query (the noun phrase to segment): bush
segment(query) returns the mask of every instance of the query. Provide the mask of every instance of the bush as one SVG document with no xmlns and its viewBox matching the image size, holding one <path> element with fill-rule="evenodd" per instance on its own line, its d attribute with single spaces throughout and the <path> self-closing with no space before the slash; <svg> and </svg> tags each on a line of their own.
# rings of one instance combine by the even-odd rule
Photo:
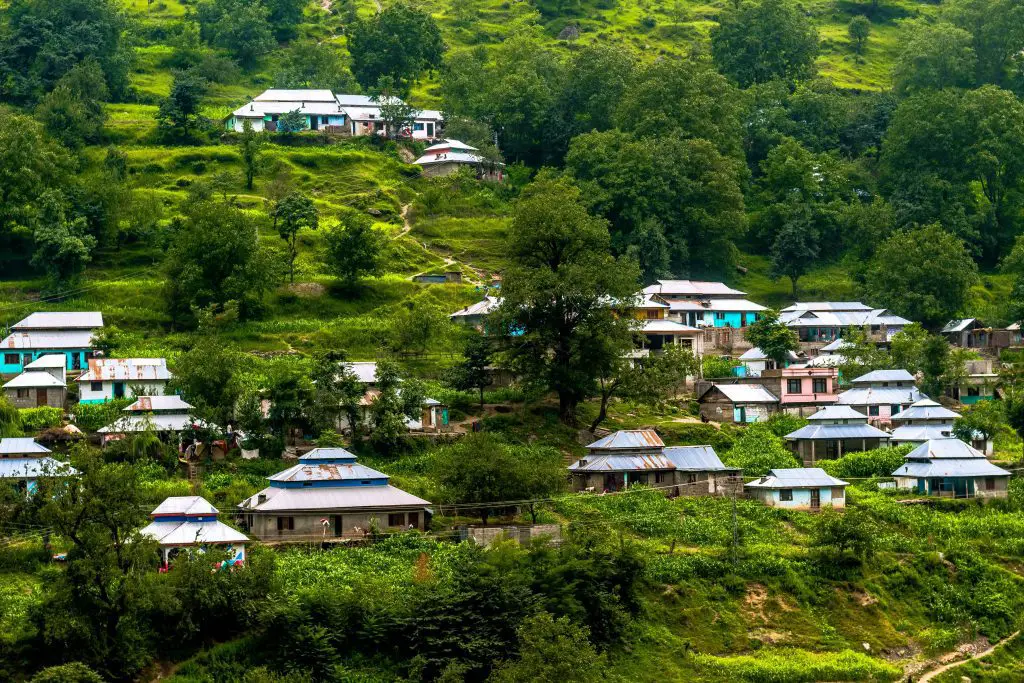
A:
<svg viewBox="0 0 1024 683">
<path fill-rule="evenodd" d="M 851 453 L 838 459 L 821 461 L 817 464 L 831 475 L 840 478 L 855 478 L 888 477 L 904 463 L 905 455 L 915 446 L 909 445 L 887 447 L 861 452 Z"/>
<path fill-rule="evenodd" d="M 80 403 L 75 407 L 73 416 L 75 425 L 84 432 L 89 433 L 94 432 L 118 419 L 122 415 L 123 409 L 132 403 L 133 399 L 126 398 L 112 400 L 105 403 L 89 404 Z"/>
<path fill-rule="evenodd" d="M 727 466 L 742 468 L 745 476 L 759 476 L 767 474 L 771 469 L 800 467 L 801 463 L 796 458 L 785 446 L 782 439 L 775 434 L 770 424 L 766 422 L 752 424 L 746 428 L 734 445 L 722 459 Z"/>
<path fill-rule="evenodd" d="M 826 680 L 849 681 L 856 680 L 895 681 L 902 676 L 901 670 L 889 663 L 850 650 L 839 653 L 813 653 L 801 650 L 780 650 L 770 651 L 762 650 L 755 656 L 718 657 L 700 654 L 695 656 L 696 663 L 708 679 L 756 683 L 773 683 L 783 681 L 790 683 L 812 682 Z"/>
<path fill-rule="evenodd" d="M 60 408 L 49 406 L 42 406 L 34 408 L 20 410 L 23 429 L 27 432 L 37 432 L 46 429 L 60 427 L 62 423 L 63 416 L 63 412 Z"/>
<path fill-rule="evenodd" d="M 103 683 L 101 676 L 84 664 L 76 662 L 50 667 L 42 670 L 31 679 L 31 683 Z"/>
</svg>

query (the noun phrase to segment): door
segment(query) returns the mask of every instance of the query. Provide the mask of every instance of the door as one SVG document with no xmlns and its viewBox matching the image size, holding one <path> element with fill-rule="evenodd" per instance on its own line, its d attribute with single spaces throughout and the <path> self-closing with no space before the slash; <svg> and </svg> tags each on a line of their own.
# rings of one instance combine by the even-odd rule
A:
<svg viewBox="0 0 1024 683">
<path fill-rule="evenodd" d="M 310 129 L 316 131 L 319 127 L 319 116 L 309 116 L 310 125 Z"/>
<path fill-rule="evenodd" d="M 739 423 L 746 423 L 746 410 L 745 406 L 735 406 L 734 409 L 734 422 Z"/>
<path fill-rule="evenodd" d="M 428 122 L 426 125 L 427 137 L 432 139 L 434 136 L 434 123 Z"/>
<path fill-rule="evenodd" d="M 333 515 L 333 532 L 335 537 L 339 537 L 343 535 L 343 528 L 342 515 Z"/>
<path fill-rule="evenodd" d="M 115 382 L 113 385 L 113 397 L 116 399 L 124 398 L 125 394 L 125 386 L 123 382 Z"/>
<path fill-rule="evenodd" d="M 44 388 L 36 388 L 36 406 L 47 406 L 47 390 Z"/>
<path fill-rule="evenodd" d="M 820 490 L 816 489 L 812 489 L 810 492 L 810 504 L 811 510 L 820 510 Z"/>
</svg>

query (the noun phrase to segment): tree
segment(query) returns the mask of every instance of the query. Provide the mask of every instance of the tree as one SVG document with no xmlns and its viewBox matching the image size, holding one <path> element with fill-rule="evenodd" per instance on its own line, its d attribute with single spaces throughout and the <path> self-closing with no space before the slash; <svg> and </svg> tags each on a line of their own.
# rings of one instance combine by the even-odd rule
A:
<svg viewBox="0 0 1024 683">
<path fill-rule="evenodd" d="M 929 338 L 929 334 L 920 324 L 916 322 L 906 326 L 892 337 L 890 341 L 890 351 L 893 367 L 905 369 L 912 374 L 916 374 L 922 371 L 923 361 L 925 354 L 925 346 Z"/>
<path fill-rule="evenodd" d="M 309 0 L 262 0 L 268 11 L 267 20 L 277 41 L 284 42 L 294 39 L 298 34 L 297 28 L 303 19 L 303 10 L 309 4 Z"/>
<path fill-rule="evenodd" d="M 788 0 L 760 0 L 724 10 L 719 17 L 719 25 L 711 30 L 711 47 L 714 60 L 720 71 L 731 78 L 744 88 L 754 84 L 780 79 L 792 82 L 805 79 L 814 74 L 814 61 L 818 53 L 818 35 L 807 16 Z"/>
<path fill-rule="evenodd" d="M 373 431 L 370 437 L 374 443 L 387 449 L 393 449 L 408 430 L 406 423 L 408 419 L 420 420 L 422 416 L 422 408 L 425 398 L 424 389 L 420 383 L 410 378 L 403 378 L 396 363 L 388 358 L 378 361 L 376 368 L 376 388 L 378 392 L 370 407 L 370 414 Z"/>
<path fill-rule="evenodd" d="M 21 413 L 11 402 L 5 395 L 0 398 L 0 438 L 16 438 L 24 436 Z"/>
<path fill-rule="evenodd" d="M 175 72 L 169 96 L 160 103 L 157 115 L 158 126 L 165 136 L 182 141 L 190 139 L 196 131 L 205 125 L 205 121 L 200 112 L 201 101 L 207 90 L 207 81 L 191 72 Z"/>
<path fill-rule="evenodd" d="M 759 422 L 748 425 L 722 459 L 727 466 L 743 468 L 744 476 L 765 476 L 771 469 L 799 467 L 800 463 L 790 450 L 786 447 L 781 437 L 777 436 L 767 422 Z"/>
<path fill-rule="evenodd" d="M 312 383 L 311 402 L 309 411 L 313 424 L 320 433 L 331 433 L 337 426 L 340 418 L 344 415 L 355 432 L 360 422 L 359 416 L 360 402 L 366 391 L 352 370 L 344 365 L 345 355 L 337 351 L 325 351 L 314 356 L 310 379 Z"/>
<path fill-rule="evenodd" d="M 977 267 L 967 252 L 962 241 L 936 224 L 919 228 L 898 232 L 880 245 L 866 272 L 865 279 L 865 290 L 870 299 L 912 320 L 921 322 L 926 328 L 937 329 L 962 310 L 970 288 L 977 280 Z"/>
<path fill-rule="evenodd" d="M 862 54 L 864 46 L 870 36 L 871 26 L 870 20 L 865 15 L 857 15 L 851 19 L 847 28 L 849 39 L 853 42 L 855 51 L 858 55 Z"/>
<path fill-rule="evenodd" d="M 526 619 L 518 629 L 519 647 L 517 659 L 500 662 L 487 680 L 492 683 L 531 683 L 537 681 L 558 681 L 564 683 L 595 683 L 605 679 L 605 656 L 598 653 L 588 639 L 589 631 L 564 617 L 555 618 L 547 612 L 541 612 Z"/>
<path fill-rule="evenodd" d="M 338 277 L 346 289 L 354 289 L 363 277 L 380 275 L 383 271 L 383 256 L 388 243 L 387 235 L 382 231 L 373 228 L 372 220 L 363 213 L 347 212 L 341 215 L 339 223 L 331 228 L 325 236 L 326 248 L 325 256 L 328 269 Z"/>
<path fill-rule="evenodd" d="M 787 362 L 790 353 L 799 350 L 799 341 L 795 331 L 781 322 L 777 311 L 769 309 L 760 313 L 757 320 L 747 326 L 744 332 L 744 338 L 774 361 L 781 367 Z"/>
<path fill-rule="evenodd" d="M 53 292 L 60 292 L 66 290 L 75 283 L 91 259 L 91 253 L 97 243 L 95 238 L 86 232 L 86 221 L 82 217 L 68 218 L 65 198 L 58 192 L 49 191 L 44 193 L 41 198 L 40 216 L 33 234 L 36 249 L 32 259 L 32 264 L 46 272 Z"/>
<path fill-rule="evenodd" d="M 943 16 L 957 26 L 969 32 L 973 40 L 973 48 L 977 57 L 976 82 L 1005 85 L 1014 64 L 1014 60 L 1024 46 L 1024 8 L 1012 0 L 958 0 L 944 7 Z"/>
<path fill-rule="evenodd" d="M 391 76 L 382 76 L 373 92 L 371 99 L 380 109 L 380 119 L 384 125 L 385 135 L 392 139 L 398 139 L 411 131 L 412 125 L 418 110 L 399 99 L 394 80 Z"/>
<path fill-rule="evenodd" d="M 306 116 L 297 109 L 292 111 L 286 112 L 279 117 L 277 124 L 277 130 L 288 135 L 305 130 L 307 125 Z"/>
<path fill-rule="evenodd" d="M 65 664 L 46 668 L 40 671 L 31 679 L 30 683 L 104 683 L 102 677 L 93 670 L 80 662 L 72 662 Z"/>
<path fill-rule="evenodd" d="M 564 464 L 556 449 L 533 446 L 513 446 L 488 433 L 476 433 L 468 436 L 453 445 L 442 448 L 433 456 L 430 465 L 431 472 L 442 487 L 447 502 L 475 506 L 483 524 L 487 523 L 495 503 L 503 503 L 502 507 L 509 507 L 509 502 L 547 497 L 563 489 L 565 485 Z"/>
<path fill-rule="evenodd" d="M 277 282 L 281 274 L 273 254 L 259 244 L 256 226 L 244 212 L 230 205 L 209 201 L 201 201 L 189 208 L 188 213 L 178 225 L 167 250 L 164 266 L 166 277 L 165 296 L 170 314 L 178 321 L 195 319 L 195 310 L 215 306 L 222 307 L 236 301 L 240 316 L 245 319 L 254 316 L 261 310 L 263 294 Z"/>
<path fill-rule="evenodd" d="M 312 401 L 313 388 L 309 378 L 293 365 L 278 364 L 274 367 L 269 377 L 266 394 L 270 404 L 268 422 L 272 429 L 287 443 L 292 442 L 296 428 L 301 427 L 301 433 L 308 433 L 305 428 L 309 426 L 308 409 Z"/>
<path fill-rule="evenodd" d="M 205 324 L 201 325 L 193 345 L 178 356 L 173 366 L 174 374 L 169 386 L 173 390 L 181 393 L 188 402 L 193 405 L 196 416 L 223 427 L 235 423 L 236 409 L 243 395 L 242 373 L 245 357 L 219 335 L 217 327 L 210 319 L 208 315 L 204 315 Z"/>
<path fill-rule="evenodd" d="M 440 66 L 445 47 L 438 27 L 429 13 L 404 3 L 395 3 L 368 19 L 358 20 L 348 27 L 348 47 L 353 63 L 353 72 L 357 81 L 365 88 L 372 88 L 378 84 L 382 76 L 390 76 L 398 89 L 405 90 L 425 71 Z"/>
<path fill-rule="evenodd" d="M 1001 373 L 1001 381 L 1004 391 L 1004 397 L 1002 403 L 1006 424 L 1024 441 L 1024 379 L 1021 375 L 1021 371 L 1014 368 L 1004 368 Z"/>
<path fill-rule="evenodd" d="M 791 280 L 793 299 L 798 299 L 798 281 L 815 263 L 819 254 L 819 237 L 808 206 L 795 206 L 789 212 L 789 216 L 776 235 L 771 251 L 772 276 L 777 277 L 786 276 Z"/>
<path fill-rule="evenodd" d="M 275 87 L 290 89 L 327 89 L 337 92 L 348 92 L 354 90 L 355 81 L 346 64 L 341 50 L 331 41 L 320 42 L 306 40 L 292 43 L 284 52 L 274 79 Z"/>
<path fill-rule="evenodd" d="M 101 140 L 106 114 L 103 102 L 109 95 L 102 69 L 97 61 L 91 60 L 77 66 L 58 80 L 53 90 L 43 98 L 36 110 L 36 115 L 52 136 L 71 149 L 78 149 L 87 144 L 95 144 Z"/>
<path fill-rule="evenodd" d="M 491 371 L 492 357 L 492 342 L 488 337 L 482 334 L 477 334 L 469 337 L 464 347 L 462 360 L 450 369 L 446 375 L 446 384 L 459 391 L 478 390 L 481 412 L 484 406 L 484 390 L 493 383 L 493 376 Z"/>
<path fill-rule="evenodd" d="M 224 49 L 236 59 L 243 68 L 250 69 L 257 65 L 260 58 L 277 46 L 269 20 L 271 11 L 261 0 L 208 0 L 199 4 L 197 14 L 203 39 L 212 45 Z M 280 0 L 274 4 L 289 4 L 295 0 Z"/>
<path fill-rule="evenodd" d="M 304 228 L 312 230 L 318 229 L 319 221 L 319 213 L 313 201 L 305 195 L 298 192 L 293 192 L 275 205 L 272 211 L 273 224 L 282 239 L 286 242 L 288 249 L 288 270 L 290 281 L 294 283 L 294 263 L 298 253 L 297 239 L 299 231 Z"/>
<path fill-rule="evenodd" d="M 578 403 L 594 393 L 599 370 L 608 364 L 609 357 L 619 357 L 632 346 L 632 319 L 627 302 L 617 314 L 607 301 L 630 302 L 635 294 L 639 272 L 635 262 L 613 258 L 609 252 L 610 238 L 605 220 L 589 215 L 583 205 L 580 191 L 565 180 L 544 176 L 525 189 L 515 208 L 508 239 L 509 266 L 504 275 L 502 292 L 504 301 L 498 312 L 500 328 L 522 332 L 508 338 L 509 360 L 527 381 L 558 393 L 560 419 L 573 424 Z"/>
<path fill-rule="evenodd" d="M 876 525 L 867 513 L 859 508 L 850 508 L 841 513 L 828 506 L 817 518 L 814 529 L 813 544 L 818 547 L 829 548 L 840 558 L 848 552 L 863 560 L 870 558 L 874 551 L 878 530 Z"/>
<path fill-rule="evenodd" d="M 436 305 L 428 302 L 410 302 L 403 306 L 392 319 L 392 330 L 388 344 L 397 354 L 423 356 L 432 341 L 441 340 L 450 332 L 452 324 L 445 311 Z"/>
<path fill-rule="evenodd" d="M 943 22 L 933 24 L 921 22 L 909 28 L 910 33 L 896 62 L 893 72 L 894 87 L 899 92 L 905 94 L 928 89 L 939 89 L 955 87 L 969 87 L 974 83 L 976 67 L 976 57 L 972 44 L 972 36 L 966 31 L 951 24 Z"/>
<path fill-rule="evenodd" d="M 254 179 L 260 169 L 263 148 L 266 142 L 266 133 L 254 131 L 250 119 L 245 119 L 243 123 L 243 131 L 238 143 L 240 155 L 242 159 L 244 168 L 246 189 L 252 191 L 254 183 Z"/>
<path fill-rule="evenodd" d="M 967 443 L 971 443 L 979 437 L 985 441 L 993 440 L 999 433 L 1006 429 L 1007 424 L 1003 401 L 983 400 L 965 408 L 960 416 L 954 421 L 953 436 Z"/>
<path fill-rule="evenodd" d="M 938 335 L 929 335 L 922 347 L 921 371 L 922 375 L 921 390 L 926 394 L 932 396 L 941 396 L 946 386 L 945 381 L 950 368 L 950 346 L 944 338 Z"/>
</svg>

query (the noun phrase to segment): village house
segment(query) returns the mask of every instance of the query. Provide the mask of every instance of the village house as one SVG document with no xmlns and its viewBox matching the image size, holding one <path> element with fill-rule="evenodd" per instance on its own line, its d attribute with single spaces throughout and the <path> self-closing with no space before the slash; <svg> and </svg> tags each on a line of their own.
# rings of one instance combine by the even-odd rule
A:
<svg viewBox="0 0 1024 683">
<path fill-rule="evenodd" d="M 745 299 L 745 292 L 731 288 L 723 283 L 691 280 L 660 280 L 642 290 L 644 294 L 655 295 L 669 304 L 669 318 L 693 327 L 742 328 L 756 321 L 765 307 Z"/>
<path fill-rule="evenodd" d="M 97 331 L 103 327 L 102 313 L 97 312 L 35 312 L 11 327 L 11 333 L 0 342 L 0 374 L 9 375 L 20 373 L 26 365 L 44 355 L 59 354 L 66 356 L 66 370 L 82 370 L 93 355 L 92 340 Z"/>
<path fill-rule="evenodd" d="M 991 464 L 981 452 L 956 438 L 930 439 L 905 455 L 905 463 L 892 473 L 898 488 L 912 490 L 921 495 L 962 498 L 981 497 L 1007 497 L 1010 472 Z"/>
<path fill-rule="evenodd" d="M 66 400 L 67 389 L 66 376 L 66 356 L 62 354 L 48 354 L 39 358 L 25 366 L 24 372 L 2 386 L 4 394 L 15 407 L 23 409 L 45 406 L 63 408 Z"/>
<path fill-rule="evenodd" d="M 574 491 L 621 491 L 634 484 L 640 484 L 660 489 L 668 496 L 689 495 L 720 495 L 739 492 L 742 482 L 741 469 L 725 467 L 712 447 L 707 445 L 667 447 L 654 430 L 620 430 L 588 445 L 588 455 L 569 466 Z"/>
<path fill-rule="evenodd" d="M 160 358 L 129 358 L 125 359 L 105 358 L 93 358 L 88 361 L 88 370 L 78 377 L 79 391 L 79 403 L 92 404 L 139 395 L 158 396 L 165 393 L 166 386 L 172 375 L 167 368 L 166 359 Z"/>
<path fill-rule="evenodd" d="M 780 321 L 796 331 L 800 341 L 812 345 L 833 342 L 853 329 L 860 329 L 877 341 L 887 342 L 907 325 L 911 322 L 884 309 L 874 309 L 860 302 L 799 302 L 780 310 Z"/>
<path fill-rule="evenodd" d="M 346 116 L 348 134 L 354 136 L 377 134 L 386 134 L 384 121 L 382 119 L 379 103 L 374 102 L 372 98 L 362 95 L 337 94 L 336 99 Z M 432 140 L 440 137 L 443 126 L 443 117 L 441 112 L 436 110 L 417 110 L 413 112 L 411 126 L 399 134 L 400 137 L 409 137 L 416 140 Z"/>
<path fill-rule="evenodd" d="M 844 351 L 850 350 L 854 345 L 841 337 L 815 350 L 818 354 L 813 357 L 808 359 L 805 364 L 812 367 L 836 367 L 843 364 L 847 361 Z"/>
<path fill-rule="evenodd" d="M 750 497 L 759 500 L 767 506 L 793 510 L 819 511 L 822 506 L 829 505 L 837 509 L 845 508 L 845 488 L 849 483 L 829 475 L 821 468 L 802 468 L 772 469 L 769 474 L 746 484 L 745 489 Z"/>
<path fill-rule="evenodd" d="M 965 405 L 972 405 L 985 400 L 993 400 L 995 396 L 995 388 L 999 378 L 992 359 L 976 359 L 964 361 L 964 374 L 955 385 L 947 389 L 947 396 Z"/>
<path fill-rule="evenodd" d="M 821 408 L 836 403 L 838 396 L 838 370 L 830 367 L 809 367 L 805 365 L 796 365 L 773 371 L 769 371 L 763 374 L 779 373 L 779 402 L 781 411 L 802 417 L 815 413 Z"/>
<path fill-rule="evenodd" d="M 123 410 L 123 415 L 114 422 L 98 430 L 104 444 L 122 438 L 126 435 L 139 433 L 149 430 L 166 439 L 170 436 L 196 427 L 207 428 L 217 428 L 191 416 L 192 406 L 176 395 L 162 395 L 158 396 L 136 396 L 136 401 Z"/>
<path fill-rule="evenodd" d="M 891 436 L 888 433 L 868 424 L 867 417 L 848 406 L 835 405 L 824 408 L 808 417 L 809 424 L 784 436 L 790 448 L 805 465 L 813 466 L 817 461 L 825 459 L 837 459 L 848 453 L 867 451 L 887 445 Z"/>
<path fill-rule="evenodd" d="M 243 132 L 245 120 L 250 123 L 254 131 L 277 132 L 279 119 L 282 115 L 292 112 L 297 112 L 303 116 L 303 130 L 335 129 L 340 132 L 345 129 L 345 112 L 331 91 L 320 89 L 269 89 L 257 96 L 249 103 L 235 110 L 225 121 L 225 126 L 228 131 Z"/>
<path fill-rule="evenodd" d="M 268 478 L 271 485 L 242 502 L 238 507 L 250 533 L 264 541 L 314 541 L 331 538 L 361 538 L 373 529 L 426 529 L 431 513 L 429 502 L 390 485 L 387 475 L 357 463 L 355 456 L 343 448 L 317 448 L 300 457 L 297 464 Z"/>
<path fill-rule="evenodd" d="M 501 304 L 501 298 L 489 295 L 485 295 L 484 299 L 464 308 L 452 313 L 449 317 L 453 322 L 472 327 L 477 329 L 483 331 L 487 319 Z"/>
<path fill-rule="evenodd" d="M 869 423 L 879 426 L 889 424 L 892 416 L 909 407 L 925 396 L 916 388 L 914 376 L 902 369 L 873 371 L 851 380 L 852 388 L 839 394 L 837 404 L 850 406 L 867 416 Z"/>
<path fill-rule="evenodd" d="M 990 347 L 993 342 L 993 330 L 975 318 L 950 320 L 939 333 L 952 345 L 964 348 L 985 349 Z"/>
<path fill-rule="evenodd" d="M 151 522 L 139 534 L 156 540 L 159 546 L 162 569 L 166 570 L 176 555 L 183 550 L 197 550 L 201 552 L 208 549 L 226 551 L 229 555 L 225 563 L 228 567 L 244 565 L 245 559 L 245 547 L 249 540 L 246 535 L 218 520 L 219 511 L 201 496 L 173 496 L 166 499 L 150 513 Z"/>
<path fill-rule="evenodd" d="M 14 482 L 19 489 L 30 494 L 36 492 L 38 479 L 45 476 L 72 476 L 78 474 L 74 468 L 49 456 L 50 450 L 39 444 L 33 438 L 0 438 L 0 480 Z"/>
<path fill-rule="evenodd" d="M 413 163 L 423 168 L 423 175 L 428 177 L 445 176 L 455 173 L 461 168 L 468 168 L 472 170 L 478 179 L 499 182 L 504 181 L 504 164 L 489 160 L 478 154 L 479 149 L 453 139 L 447 139 L 426 148 L 423 155 L 416 159 Z"/>
<path fill-rule="evenodd" d="M 740 424 L 764 421 L 779 410 L 779 399 L 761 384 L 741 384 L 709 383 L 699 388 L 697 397 L 700 405 L 700 414 L 702 419 L 717 422 L 730 422 Z"/>
<path fill-rule="evenodd" d="M 377 388 L 377 362 L 346 362 L 341 365 L 351 372 L 365 389 L 365 393 L 360 402 L 360 420 L 364 427 L 372 426 L 372 414 L 371 407 L 381 392 Z M 438 432 L 447 430 L 449 423 L 448 407 L 436 400 L 428 397 L 424 399 L 419 419 L 405 417 L 406 427 L 412 432 Z M 337 428 L 342 431 L 352 429 L 348 416 L 343 415 L 338 418 Z"/>
<path fill-rule="evenodd" d="M 894 428 L 891 434 L 892 445 L 914 444 L 918 445 L 933 439 L 944 439 L 952 437 L 954 422 L 961 415 L 928 398 L 923 398 L 891 418 Z M 982 435 L 976 434 L 970 445 L 988 455 L 992 455 L 993 445 L 991 439 L 986 440 Z"/>
<path fill-rule="evenodd" d="M 775 360 L 770 358 L 758 347 L 752 347 L 739 356 L 738 360 L 741 364 L 732 370 L 737 377 L 760 377 L 764 371 L 778 369 L 779 365 Z M 781 366 L 786 367 L 801 362 L 800 356 L 790 350 L 787 354 L 787 359 Z"/>
<path fill-rule="evenodd" d="M 672 347 L 681 348 L 689 351 L 698 358 L 704 354 L 704 338 L 703 333 L 700 329 L 669 320 L 646 319 L 641 322 L 641 328 L 638 337 L 638 346 L 630 356 L 636 358 L 661 353 Z"/>
</svg>

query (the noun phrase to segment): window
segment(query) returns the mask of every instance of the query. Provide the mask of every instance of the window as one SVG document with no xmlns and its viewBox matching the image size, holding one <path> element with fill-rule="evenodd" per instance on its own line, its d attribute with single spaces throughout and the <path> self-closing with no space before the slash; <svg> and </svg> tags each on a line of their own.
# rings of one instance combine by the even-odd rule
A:
<svg viewBox="0 0 1024 683">
<path fill-rule="evenodd" d="M 688 473 L 687 478 L 687 482 L 688 484 L 692 484 L 697 482 L 697 474 L 695 473 Z"/>
<path fill-rule="evenodd" d="M 879 416 L 879 407 L 876 405 L 872 406 L 869 406 L 868 411 L 869 416 Z"/>
<path fill-rule="evenodd" d="M 369 480 L 361 480 L 361 485 L 370 485 L 372 482 Z"/>
<path fill-rule="evenodd" d="M 19 354 L 15 353 L 4 354 L 4 364 L 9 365 L 20 365 L 20 359 Z"/>
<path fill-rule="evenodd" d="M 968 396 L 976 397 L 980 396 L 980 387 L 968 387 L 967 392 Z"/>
<path fill-rule="evenodd" d="M 294 530 L 294 517 L 277 517 L 277 529 L 279 532 L 285 530 Z"/>
<path fill-rule="evenodd" d="M 793 489 L 781 489 L 779 492 L 780 501 L 793 501 Z"/>
<path fill-rule="evenodd" d="M 326 126 L 329 122 L 329 117 L 327 116 L 322 116 L 321 119 L 321 123 Z"/>
<path fill-rule="evenodd" d="M 787 379 L 787 392 L 793 394 L 798 394 L 802 393 L 802 379 Z"/>
<path fill-rule="evenodd" d="M 399 527 L 404 526 L 405 520 L 405 513 L 388 513 L 388 527 Z"/>
<path fill-rule="evenodd" d="M 646 319 L 660 319 L 660 309 L 646 309 Z"/>
<path fill-rule="evenodd" d="M 301 483 L 303 487 L 311 487 L 313 483 L 312 481 L 305 481 Z"/>
<path fill-rule="evenodd" d="M 894 415 L 898 414 L 901 410 L 901 406 L 898 404 L 894 404 L 890 406 L 890 415 Z"/>
<path fill-rule="evenodd" d="M 420 122 L 415 122 L 414 125 L 414 131 L 423 131 L 424 129 L 424 124 Z"/>
<path fill-rule="evenodd" d="M 655 484 L 661 484 L 665 482 L 666 476 L 666 472 L 660 471 L 655 472 Z"/>
<path fill-rule="evenodd" d="M 812 381 L 812 392 L 818 394 L 823 393 L 827 393 L 827 383 L 826 379 L 822 378 L 814 378 Z"/>
<path fill-rule="evenodd" d="M 987 477 L 985 480 L 985 490 L 990 491 L 995 490 L 995 479 L 991 477 Z"/>
<path fill-rule="evenodd" d="M 844 498 L 845 494 L 844 488 L 840 486 L 832 487 L 831 496 L 832 500 L 841 500 Z"/>
<path fill-rule="evenodd" d="M 725 320 L 725 316 L 726 317 L 724 312 L 715 312 L 715 319 L 718 320 Z"/>
<path fill-rule="evenodd" d="M 17 399 L 27 399 L 31 396 L 28 388 L 24 388 L 22 389 L 17 389 Z"/>
<path fill-rule="evenodd" d="M 91 381 L 90 384 L 90 390 L 94 392 L 99 392 L 103 390 L 103 383 L 100 381 Z"/>
</svg>

